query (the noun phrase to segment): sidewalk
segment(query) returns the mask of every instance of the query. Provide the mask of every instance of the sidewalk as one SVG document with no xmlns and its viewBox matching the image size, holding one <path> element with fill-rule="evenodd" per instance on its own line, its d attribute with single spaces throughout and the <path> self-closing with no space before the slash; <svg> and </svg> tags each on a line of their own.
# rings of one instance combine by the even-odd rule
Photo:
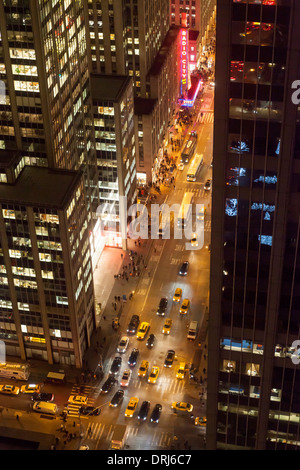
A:
<svg viewBox="0 0 300 470">
<path fill-rule="evenodd" d="M 94 332 L 91 338 L 91 344 L 84 356 L 84 365 L 83 369 L 88 370 L 93 374 L 96 371 L 98 364 L 103 364 L 108 352 L 111 336 L 120 332 L 112 329 L 112 322 L 115 317 L 119 318 L 126 312 L 130 305 L 129 295 L 133 292 L 137 291 L 139 283 L 142 278 L 147 266 L 154 240 L 135 240 L 129 239 L 127 252 L 119 248 L 105 247 L 95 269 L 94 276 L 95 295 L 96 303 L 101 303 L 101 311 L 97 319 L 97 328 Z M 166 194 L 170 192 L 171 188 L 161 184 L 160 194 L 153 188 L 148 189 L 148 194 L 155 197 L 155 203 L 161 204 L 165 198 Z M 138 271 L 132 268 L 133 263 Z"/>
</svg>

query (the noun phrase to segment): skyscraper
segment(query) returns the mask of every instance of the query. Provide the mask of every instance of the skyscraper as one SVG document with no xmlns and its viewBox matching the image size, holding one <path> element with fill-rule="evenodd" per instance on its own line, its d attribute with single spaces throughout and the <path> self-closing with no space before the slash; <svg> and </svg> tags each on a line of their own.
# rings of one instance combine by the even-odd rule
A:
<svg viewBox="0 0 300 470">
<path fill-rule="evenodd" d="M 89 344 L 91 334 L 95 326 L 91 254 L 94 249 L 93 231 L 99 196 L 97 168 L 87 56 L 85 24 L 82 1 L 51 1 L 5 0 L 0 3 L 0 76 L 2 92 L 0 98 L 0 205 L 1 283 L 0 335 L 7 343 L 8 354 L 19 355 L 23 360 L 29 357 L 39 357 L 51 363 L 58 362 L 81 366 L 83 353 Z"/>
<path fill-rule="evenodd" d="M 98 205 L 96 157 L 94 147 L 87 61 L 85 24 L 83 12 L 83 2 L 20 1 L 5 0 L 0 3 L 0 29 L 1 33 L 0 78 L 5 84 L 5 97 L 0 100 L 0 149 L 17 149 L 21 151 L 21 165 L 39 165 L 72 170 L 83 168 L 86 178 L 87 207 L 90 220 Z"/>
<path fill-rule="evenodd" d="M 90 66 L 92 70 L 108 74 L 115 73 L 123 75 L 128 74 L 133 77 L 133 83 L 136 96 L 146 97 L 146 76 L 161 46 L 169 28 L 169 0 L 151 0 L 146 2 L 142 0 L 102 0 L 98 2 L 90 0 L 87 3 L 88 30 L 90 57 Z"/>
<path fill-rule="evenodd" d="M 158 163 L 157 153 L 167 135 L 167 128 L 175 107 L 179 90 L 177 77 L 179 68 L 174 52 L 177 47 L 179 35 L 173 27 L 170 31 L 169 0 L 102 0 L 98 2 L 90 0 L 85 5 L 85 12 L 88 28 L 88 47 L 89 67 L 91 71 L 106 74 L 129 75 L 132 79 L 135 103 L 135 136 L 137 173 L 138 181 L 143 184 L 150 182 L 155 174 L 154 162 Z M 157 101 L 156 107 L 153 100 Z"/>
<path fill-rule="evenodd" d="M 292 100 L 292 84 L 300 77 L 300 3 L 296 0 L 219 0 L 217 5 L 216 71 L 212 219 L 210 310 L 208 356 L 207 444 L 209 449 L 218 448 L 284 449 L 299 448 L 300 404 L 299 400 L 300 370 L 297 360 L 292 360 L 295 349 L 292 342 L 299 339 L 299 200 L 299 110 Z"/>
</svg>

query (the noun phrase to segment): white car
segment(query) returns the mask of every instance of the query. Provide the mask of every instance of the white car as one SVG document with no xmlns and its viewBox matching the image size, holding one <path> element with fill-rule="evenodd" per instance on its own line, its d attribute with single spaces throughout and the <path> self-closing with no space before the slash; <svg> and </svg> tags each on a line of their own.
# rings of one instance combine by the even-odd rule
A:
<svg viewBox="0 0 300 470">
<path fill-rule="evenodd" d="M 127 336 L 122 336 L 118 345 L 117 350 L 119 353 L 123 353 L 126 352 L 129 342 L 129 337 Z"/>
<path fill-rule="evenodd" d="M 121 379 L 120 384 L 123 387 L 127 387 L 129 383 L 131 378 L 132 372 L 132 371 L 128 369 L 124 371 Z"/>
<path fill-rule="evenodd" d="M 184 169 L 184 163 L 179 163 L 178 168 L 178 170 L 183 171 Z"/>
</svg>

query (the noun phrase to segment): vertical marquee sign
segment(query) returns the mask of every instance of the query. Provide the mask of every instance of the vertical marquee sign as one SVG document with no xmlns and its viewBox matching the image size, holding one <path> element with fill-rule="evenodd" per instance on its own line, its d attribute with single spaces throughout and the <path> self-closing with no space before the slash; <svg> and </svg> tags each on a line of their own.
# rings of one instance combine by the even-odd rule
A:
<svg viewBox="0 0 300 470">
<path fill-rule="evenodd" d="M 184 95 L 187 90 L 188 86 L 188 29 L 182 29 L 181 32 L 181 95 Z"/>
</svg>

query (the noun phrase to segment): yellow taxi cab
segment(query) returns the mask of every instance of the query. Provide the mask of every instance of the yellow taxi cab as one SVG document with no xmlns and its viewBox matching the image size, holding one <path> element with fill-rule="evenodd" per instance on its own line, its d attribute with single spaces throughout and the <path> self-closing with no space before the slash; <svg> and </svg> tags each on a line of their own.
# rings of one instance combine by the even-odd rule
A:
<svg viewBox="0 0 300 470">
<path fill-rule="evenodd" d="M 148 382 L 149 383 L 155 384 L 157 380 L 157 378 L 159 374 L 159 367 L 155 366 L 153 366 L 149 375 Z"/>
<path fill-rule="evenodd" d="M 180 362 L 176 375 L 176 378 L 183 379 L 184 379 L 185 375 L 185 362 Z"/>
<path fill-rule="evenodd" d="M 196 417 L 195 420 L 195 425 L 198 426 L 206 426 L 207 422 L 207 418 L 205 417 Z"/>
<path fill-rule="evenodd" d="M 147 322 L 142 322 L 139 328 L 137 333 L 136 338 L 140 340 L 144 339 L 150 327 L 150 324 Z"/>
<path fill-rule="evenodd" d="M 173 298 L 173 301 L 176 302 L 180 302 L 182 295 L 182 289 L 180 288 L 176 288 Z"/>
<path fill-rule="evenodd" d="M 21 386 L 21 392 L 24 393 L 39 393 L 40 391 L 40 385 L 38 384 L 27 384 L 29 385 L 25 385 Z"/>
<path fill-rule="evenodd" d="M 145 377 L 146 374 L 149 366 L 149 362 L 145 360 L 143 360 L 138 371 L 138 376 L 141 377 Z"/>
<path fill-rule="evenodd" d="M 78 404 L 83 405 L 87 404 L 88 400 L 88 397 L 80 395 L 71 395 L 70 397 L 69 395 L 68 402 L 71 404 Z"/>
<path fill-rule="evenodd" d="M 180 310 L 180 314 L 187 314 L 189 312 L 190 306 L 190 300 L 188 299 L 184 299 L 181 306 Z"/>
<path fill-rule="evenodd" d="M 19 387 L 18 387 L 11 385 L 1 385 L 0 388 L 0 393 L 11 395 L 15 395 L 19 394 L 20 390 Z"/>
<path fill-rule="evenodd" d="M 139 400 L 137 397 L 132 397 L 129 401 L 129 402 L 125 411 L 125 417 L 133 417 L 134 412 L 136 411 Z"/>
<path fill-rule="evenodd" d="M 171 406 L 171 408 L 175 411 L 181 411 L 188 412 L 192 412 L 193 408 L 193 405 L 189 403 L 185 402 L 173 402 Z"/>
<path fill-rule="evenodd" d="M 168 334 L 166 335 L 170 334 L 170 330 L 172 325 L 172 319 L 170 318 L 166 318 L 165 321 L 162 331 L 163 334 Z"/>
</svg>

